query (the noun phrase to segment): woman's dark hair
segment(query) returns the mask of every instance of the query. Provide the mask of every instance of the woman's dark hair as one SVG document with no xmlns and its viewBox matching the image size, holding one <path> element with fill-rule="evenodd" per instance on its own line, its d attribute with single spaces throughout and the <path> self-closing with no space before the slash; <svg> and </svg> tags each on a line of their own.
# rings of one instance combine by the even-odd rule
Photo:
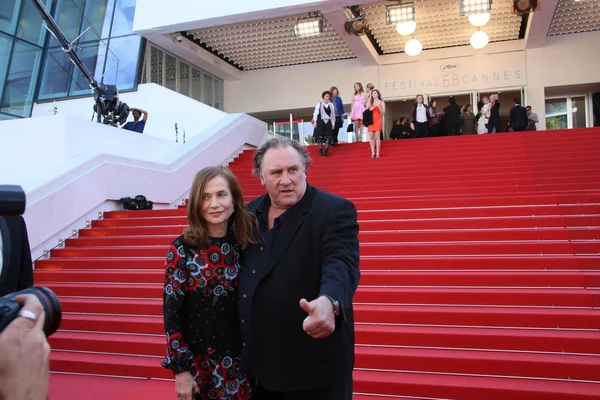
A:
<svg viewBox="0 0 600 400">
<path fill-rule="evenodd" d="M 399 121 L 400 121 L 400 125 L 401 124 L 407 120 L 407 118 L 405 117 L 401 117 Z"/>
<path fill-rule="evenodd" d="M 452 105 L 456 104 L 456 100 L 452 95 L 451 98 L 450 96 L 448 100 L 450 105 L 451 103 Z"/>
<path fill-rule="evenodd" d="M 381 101 L 383 101 L 380 91 L 377 89 L 373 89 L 371 93 L 371 104 L 374 104 L 374 100 L 373 93 L 377 92 L 378 96 L 378 99 Z"/>
<path fill-rule="evenodd" d="M 322 93 L 322 98 L 323 100 L 325 96 L 328 95 L 331 97 L 331 95 L 332 95 L 330 91 L 327 90 Z"/>
<path fill-rule="evenodd" d="M 234 211 L 228 223 L 230 228 L 233 232 L 236 241 L 244 248 L 248 247 L 249 245 L 257 243 L 252 234 L 252 228 L 257 222 L 254 214 L 246 210 L 242 190 L 235 176 L 227 167 L 221 166 L 211 166 L 203 169 L 196 174 L 191 188 L 187 214 L 189 227 L 185 229 L 183 233 L 185 243 L 197 249 L 204 249 L 209 246 L 208 233 L 205 219 L 202 217 L 203 197 L 206 186 L 209 181 L 219 176 L 225 179 L 232 196 L 234 205 Z"/>
</svg>

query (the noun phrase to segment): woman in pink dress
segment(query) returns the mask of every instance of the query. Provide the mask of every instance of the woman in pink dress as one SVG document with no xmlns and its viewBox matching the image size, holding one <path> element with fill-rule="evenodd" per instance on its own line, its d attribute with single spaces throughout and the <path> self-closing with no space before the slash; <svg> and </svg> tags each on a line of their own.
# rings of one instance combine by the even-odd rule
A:
<svg viewBox="0 0 600 400">
<path fill-rule="evenodd" d="M 352 99 L 351 108 L 350 118 L 354 124 L 354 129 L 356 141 L 362 141 L 363 119 L 363 113 L 365 110 L 365 95 L 362 84 L 358 81 L 354 86 L 354 95 Z"/>
</svg>

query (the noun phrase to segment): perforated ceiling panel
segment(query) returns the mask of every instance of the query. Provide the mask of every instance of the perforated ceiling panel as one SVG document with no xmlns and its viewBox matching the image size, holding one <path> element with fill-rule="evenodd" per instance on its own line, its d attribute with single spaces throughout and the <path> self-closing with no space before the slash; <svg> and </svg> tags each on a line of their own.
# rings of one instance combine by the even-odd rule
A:
<svg viewBox="0 0 600 400">
<path fill-rule="evenodd" d="M 559 0 L 548 34 L 550 36 L 600 30 L 600 1 L 596 0 Z"/>
<path fill-rule="evenodd" d="M 367 15 L 370 29 L 383 54 L 402 52 L 405 43 L 413 37 L 421 42 L 424 50 L 429 49 L 467 45 L 471 36 L 477 29 L 469 23 L 468 18 L 459 14 L 459 0 L 415 0 L 415 20 L 417 24 L 416 30 L 412 36 L 400 36 L 396 31 L 394 24 L 387 25 L 385 19 L 385 12 L 386 6 L 400 3 L 401 2 L 384 1 L 377 3 L 372 3 L 361 6 Z M 491 20 L 480 29 L 489 34 L 490 42 L 505 41 L 518 39 L 521 25 L 522 18 L 511 12 L 511 0 L 494 0 L 492 6 Z"/>
<path fill-rule="evenodd" d="M 324 24 L 323 33 L 317 36 L 296 38 L 294 34 L 294 25 L 298 19 L 308 14 L 290 16 L 274 20 L 253 21 L 248 23 L 223 26 L 187 32 L 202 44 L 237 66 L 247 70 L 333 60 L 346 59 L 355 57 L 344 41 L 328 23 Z"/>
</svg>

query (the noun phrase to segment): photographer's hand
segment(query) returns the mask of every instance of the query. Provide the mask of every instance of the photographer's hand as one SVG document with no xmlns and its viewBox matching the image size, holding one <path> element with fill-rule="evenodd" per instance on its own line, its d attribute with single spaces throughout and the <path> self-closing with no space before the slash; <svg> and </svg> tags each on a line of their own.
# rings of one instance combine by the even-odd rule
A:
<svg viewBox="0 0 600 400">
<path fill-rule="evenodd" d="M 15 297 L 16 301 L 23 305 L 22 310 L 26 316 L 20 316 L 10 323 L 0 335 L 0 381 L 0 399 L 21 400 L 43 400 L 47 397 L 49 378 L 49 363 L 50 347 L 43 332 L 44 318 L 43 308 L 36 296 L 29 294 Z M 35 320 L 29 317 L 29 313 L 33 313 L 38 318 Z"/>
</svg>

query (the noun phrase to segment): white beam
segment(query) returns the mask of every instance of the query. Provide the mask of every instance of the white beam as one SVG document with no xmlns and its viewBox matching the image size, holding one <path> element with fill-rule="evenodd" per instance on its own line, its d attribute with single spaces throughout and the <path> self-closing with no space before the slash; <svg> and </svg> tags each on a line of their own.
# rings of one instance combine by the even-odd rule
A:
<svg viewBox="0 0 600 400">
<path fill-rule="evenodd" d="M 543 47 L 546 43 L 547 35 L 553 19 L 559 0 L 544 0 L 541 4 L 540 9 L 537 11 L 529 14 L 529 20 L 525 38 L 526 42 L 526 47 L 527 49 Z"/>
</svg>

